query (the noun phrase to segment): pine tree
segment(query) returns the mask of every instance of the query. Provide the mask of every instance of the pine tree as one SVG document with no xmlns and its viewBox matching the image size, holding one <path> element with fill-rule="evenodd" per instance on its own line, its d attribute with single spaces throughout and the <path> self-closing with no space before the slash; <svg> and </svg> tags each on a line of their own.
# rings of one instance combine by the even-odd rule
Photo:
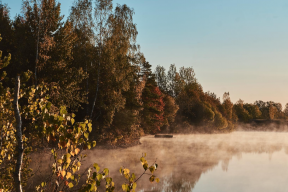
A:
<svg viewBox="0 0 288 192">
<path fill-rule="evenodd" d="M 73 30 L 73 26 L 68 19 L 64 24 L 62 21 L 63 17 L 60 13 L 60 3 L 58 3 L 54 0 L 42 0 L 38 3 L 37 1 L 24 1 L 23 8 L 25 12 L 24 23 L 25 27 L 33 38 L 34 48 L 36 48 L 30 52 L 35 60 L 30 61 L 30 65 L 28 69 L 34 72 L 34 85 L 44 81 L 49 84 L 50 90 L 50 100 L 58 107 L 64 105 L 73 110 L 77 110 L 80 106 L 80 103 L 86 102 L 83 96 L 86 93 L 82 91 L 80 84 L 87 77 L 81 66 L 73 66 L 73 59 L 72 51 L 77 39 L 77 37 Z"/>
</svg>

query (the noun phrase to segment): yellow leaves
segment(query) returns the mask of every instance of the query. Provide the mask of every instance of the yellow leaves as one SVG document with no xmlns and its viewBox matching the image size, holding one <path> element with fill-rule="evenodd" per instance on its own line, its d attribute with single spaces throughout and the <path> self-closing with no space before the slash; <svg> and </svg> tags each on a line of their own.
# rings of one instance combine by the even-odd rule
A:
<svg viewBox="0 0 288 192">
<path fill-rule="evenodd" d="M 141 156 L 140 160 L 142 164 L 145 171 L 147 170 L 149 165 L 148 164 L 148 163 L 143 156 L 142 158 Z"/>
<path fill-rule="evenodd" d="M 107 176 L 109 173 L 109 169 L 108 168 L 104 168 L 103 173 Z"/>
<path fill-rule="evenodd" d="M 92 130 L 92 124 L 90 123 L 88 123 L 88 131 L 91 132 Z"/>
<path fill-rule="evenodd" d="M 96 141 L 93 141 L 92 144 L 93 147 L 97 146 L 96 145 Z"/>
<path fill-rule="evenodd" d="M 74 187 L 75 186 L 71 183 L 69 183 L 68 186 L 70 188 Z"/>
<path fill-rule="evenodd" d="M 85 123 L 80 123 L 80 128 L 81 126 L 82 131 L 86 131 L 87 130 L 86 125 Z"/>
<path fill-rule="evenodd" d="M 96 176 L 98 181 L 100 181 L 102 178 L 103 177 L 102 174 L 97 174 L 97 176 Z"/>
<path fill-rule="evenodd" d="M 100 169 L 100 168 L 98 164 L 96 163 L 94 163 L 93 166 L 96 170 L 98 173 Z"/>
<path fill-rule="evenodd" d="M 124 174 L 129 174 L 130 170 L 126 168 L 124 169 L 123 170 L 123 174 L 126 175 Z"/>
<path fill-rule="evenodd" d="M 129 180 L 130 176 L 129 172 L 130 174 L 130 170 L 126 168 L 124 168 L 123 170 L 122 168 L 122 173 L 123 173 L 125 178 Z"/>
<path fill-rule="evenodd" d="M 73 117 L 71 120 L 71 121 L 72 126 L 75 122 L 75 119 Z"/>
<path fill-rule="evenodd" d="M 132 185 L 132 189 L 135 190 L 137 186 L 138 185 L 134 182 Z"/>
<path fill-rule="evenodd" d="M 76 148 L 75 151 L 70 153 L 72 156 L 79 154 L 80 150 L 79 148 Z"/>
<path fill-rule="evenodd" d="M 143 165 L 144 170 L 146 171 L 147 170 L 149 165 L 146 163 Z"/>
<path fill-rule="evenodd" d="M 70 158 L 67 158 L 66 163 L 70 164 L 71 160 Z"/>
<path fill-rule="evenodd" d="M 71 145 L 72 149 L 73 149 L 73 145 L 72 147 L 71 144 L 70 139 L 69 139 L 66 145 L 66 146 L 68 149 Z"/>
<path fill-rule="evenodd" d="M 60 173 L 62 176 L 63 178 L 66 174 L 66 171 L 60 171 Z"/>
<path fill-rule="evenodd" d="M 48 135 L 47 140 L 48 144 L 50 140 L 50 135 Z"/>
<path fill-rule="evenodd" d="M 150 173 L 151 171 L 152 175 L 155 170 L 156 169 L 154 165 L 153 165 L 149 167 Z"/>
<path fill-rule="evenodd" d="M 158 183 L 161 181 L 159 180 L 161 179 L 157 178 L 154 180 Z"/>
<path fill-rule="evenodd" d="M 56 161 L 60 164 L 64 163 L 63 162 L 63 161 L 64 160 L 60 159 Z"/>
<path fill-rule="evenodd" d="M 68 179 L 73 175 L 69 172 L 67 172 L 66 177 Z"/>
<path fill-rule="evenodd" d="M 75 173 L 78 169 L 74 166 L 72 168 L 73 173 Z"/>
<path fill-rule="evenodd" d="M 123 184 L 122 187 L 123 191 L 127 191 L 128 187 L 129 188 L 128 184 Z"/>
<path fill-rule="evenodd" d="M 143 165 L 144 165 L 146 160 L 145 159 L 144 157 L 141 157 L 140 160 L 142 164 Z"/>
</svg>

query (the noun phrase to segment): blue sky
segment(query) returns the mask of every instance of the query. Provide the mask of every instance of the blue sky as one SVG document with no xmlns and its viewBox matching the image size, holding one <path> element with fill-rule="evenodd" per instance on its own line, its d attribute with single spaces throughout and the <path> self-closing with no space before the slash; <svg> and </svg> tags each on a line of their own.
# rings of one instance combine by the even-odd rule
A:
<svg viewBox="0 0 288 192">
<path fill-rule="evenodd" d="M 240 98 L 247 102 L 253 102 L 257 100 L 280 102 L 284 106 L 288 101 L 288 0 L 169 0 L 114 0 L 114 3 L 125 4 L 135 9 L 134 20 L 139 31 L 138 40 L 142 51 L 154 68 L 158 65 L 166 66 L 167 70 L 170 64 L 175 63 L 178 68 L 182 66 L 195 68 L 196 76 L 204 90 L 214 92 L 221 98 L 224 92 L 230 92 L 231 99 L 234 103 Z M 14 17 L 21 9 L 21 0 L 1 0 L 11 6 L 11 16 Z M 62 13 L 67 15 L 73 0 L 58 0 L 62 5 Z"/>
</svg>

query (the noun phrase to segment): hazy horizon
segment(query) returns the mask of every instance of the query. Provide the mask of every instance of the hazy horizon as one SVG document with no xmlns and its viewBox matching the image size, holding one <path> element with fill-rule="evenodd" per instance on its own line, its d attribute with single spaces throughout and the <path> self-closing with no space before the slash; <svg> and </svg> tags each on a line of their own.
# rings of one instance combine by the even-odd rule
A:
<svg viewBox="0 0 288 192">
<path fill-rule="evenodd" d="M 221 99 L 224 92 L 230 92 L 231 99 L 234 103 L 240 98 L 246 102 L 251 103 L 257 100 L 280 102 L 284 108 L 287 101 L 288 90 L 284 88 L 288 79 L 286 74 L 288 58 L 288 39 L 285 38 L 288 31 L 288 2 L 283 0 L 274 1 L 262 0 L 250 0 L 236 1 L 220 0 L 216 2 L 211 0 L 203 2 L 185 0 L 180 3 L 175 1 L 127 0 L 114 0 L 113 3 L 126 4 L 135 10 L 134 21 L 137 25 L 139 34 L 137 40 L 146 58 L 152 65 L 154 70 L 157 65 L 163 66 L 168 70 L 170 64 L 175 63 L 178 68 L 182 66 L 194 68 L 197 78 L 204 90 L 216 93 Z M 11 9 L 10 15 L 13 19 L 16 14 L 21 12 L 21 0 L 2 0 L 2 4 L 6 2 Z M 60 0 L 62 12 L 67 17 L 73 1 Z"/>
</svg>

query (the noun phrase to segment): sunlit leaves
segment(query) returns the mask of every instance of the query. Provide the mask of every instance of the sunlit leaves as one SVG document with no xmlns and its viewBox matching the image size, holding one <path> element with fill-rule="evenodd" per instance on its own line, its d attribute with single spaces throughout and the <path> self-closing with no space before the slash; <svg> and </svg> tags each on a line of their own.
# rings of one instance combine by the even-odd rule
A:
<svg viewBox="0 0 288 192">
<path fill-rule="evenodd" d="M 161 179 L 157 178 L 154 180 L 158 183 L 161 181 L 159 180 Z"/>
<path fill-rule="evenodd" d="M 98 173 L 100 170 L 100 168 L 97 163 L 94 163 L 93 166 L 96 170 Z"/>
<path fill-rule="evenodd" d="M 67 172 L 66 175 L 67 180 L 68 179 L 72 176 L 71 172 Z"/>
<path fill-rule="evenodd" d="M 150 172 L 153 174 L 155 170 L 156 169 L 154 165 L 153 165 L 149 167 Z"/>
<path fill-rule="evenodd" d="M 78 148 L 75 149 L 75 153 L 77 156 L 80 151 L 80 149 Z"/>
<path fill-rule="evenodd" d="M 69 188 L 70 188 L 74 187 L 73 183 L 70 183 L 68 184 Z"/>
<path fill-rule="evenodd" d="M 96 141 L 93 141 L 92 143 L 92 147 L 95 147 L 96 145 Z"/>
<path fill-rule="evenodd" d="M 130 174 L 130 170 L 126 168 L 122 168 L 122 166 L 119 170 L 120 174 L 124 176 L 129 183 L 130 184 L 123 184 L 122 186 L 122 190 L 125 192 L 130 192 L 135 191 L 137 184 L 136 182 L 145 174 L 149 174 L 145 172 L 148 170 L 149 170 L 151 174 L 150 173 L 149 181 L 152 182 L 156 181 L 157 183 L 160 181 L 158 177 L 157 179 L 156 176 L 154 174 L 158 166 L 155 162 L 150 168 L 146 159 L 145 160 L 146 154 L 145 152 L 142 157 L 141 156 L 140 161 L 143 166 L 144 171 L 140 177 L 136 179 L 136 175 L 134 173 Z"/>
<path fill-rule="evenodd" d="M 88 171 L 88 179 L 86 180 L 86 184 L 81 187 L 83 188 L 79 191 L 87 192 L 86 191 L 96 190 L 98 185 L 99 187 L 101 183 L 101 182 L 105 181 L 106 191 L 114 191 L 115 188 L 114 183 L 111 177 L 109 177 L 109 171 L 106 167 L 102 172 L 100 172 L 100 168 L 98 164 L 96 163 L 93 164 L 94 170 L 97 172 L 93 172 L 93 169 L 90 168 Z"/>
</svg>

